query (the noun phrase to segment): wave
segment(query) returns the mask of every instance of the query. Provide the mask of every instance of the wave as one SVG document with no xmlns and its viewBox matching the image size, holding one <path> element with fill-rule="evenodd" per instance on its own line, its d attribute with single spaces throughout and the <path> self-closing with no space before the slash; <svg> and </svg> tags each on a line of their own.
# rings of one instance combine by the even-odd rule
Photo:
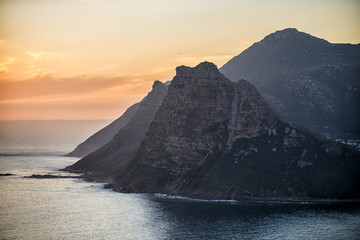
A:
<svg viewBox="0 0 360 240">
<path fill-rule="evenodd" d="M 216 199 L 210 200 L 204 199 L 192 198 L 180 196 L 170 195 L 166 194 L 154 193 L 153 196 L 157 198 L 169 199 L 178 200 L 192 201 L 201 202 L 213 202 L 230 203 L 237 203 L 240 201 L 234 200 L 214 200 Z"/>
<path fill-rule="evenodd" d="M 176 200 L 187 201 L 198 202 L 219 203 L 243 204 L 298 204 L 307 204 L 305 205 L 312 204 L 316 205 L 321 204 L 340 204 L 347 203 L 351 204 L 353 203 L 358 204 L 358 201 L 352 201 L 330 200 L 314 200 L 310 201 L 302 200 L 285 200 L 278 199 L 280 200 L 268 199 L 262 199 L 258 198 L 256 199 L 232 200 L 228 200 L 206 199 L 202 199 L 179 196 L 165 194 L 155 193 L 151 194 L 156 198 L 166 199 L 171 200 Z"/>
</svg>

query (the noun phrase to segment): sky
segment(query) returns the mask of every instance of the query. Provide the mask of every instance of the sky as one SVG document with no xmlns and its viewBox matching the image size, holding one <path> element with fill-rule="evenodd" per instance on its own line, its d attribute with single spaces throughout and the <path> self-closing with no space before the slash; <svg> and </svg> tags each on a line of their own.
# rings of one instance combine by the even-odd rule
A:
<svg viewBox="0 0 360 240">
<path fill-rule="evenodd" d="M 175 74 L 175 68 L 180 65 L 194 66 L 203 61 L 212 61 L 219 67 L 254 43 L 260 41 L 267 35 L 278 30 L 291 27 L 335 43 L 360 43 L 360 1 L 354 0 L 166 0 L 0 0 L 0 120 L 101 119 L 116 119 L 131 105 L 141 100 L 150 91 L 154 80 L 166 81 L 172 79 Z"/>
</svg>

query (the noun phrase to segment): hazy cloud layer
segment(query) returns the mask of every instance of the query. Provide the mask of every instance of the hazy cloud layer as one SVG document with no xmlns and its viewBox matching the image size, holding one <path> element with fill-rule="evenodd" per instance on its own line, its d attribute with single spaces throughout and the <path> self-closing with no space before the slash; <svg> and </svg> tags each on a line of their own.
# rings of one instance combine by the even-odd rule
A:
<svg viewBox="0 0 360 240">
<path fill-rule="evenodd" d="M 114 119 L 120 116 L 128 107 L 142 99 L 151 89 L 153 82 L 153 76 L 141 75 L 143 76 L 124 76 L 109 78 L 92 78 L 84 76 L 69 78 L 61 78 L 45 77 L 29 79 L 25 81 L 0 81 L 0 111 L 2 119 L 6 120 L 21 119 L 92 119 L 97 118 L 110 119 Z"/>
<path fill-rule="evenodd" d="M 0 101 L 17 99 L 22 98 L 49 96 L 69 96 L 87 94 L 93 92 L 100 92 L 106 90 L 112 89 L 116 92 L 121 93 L 131 93 L 143 91 L 145 86 L 146 87 L 152 84 L 151 75 L 139 75 L 135 76 L 122 76 L 109 78 L 97 77 L 91 77 L 81 76 L 69 78 L 56 78 L 51 76 L 35 78 L 22 81 L 0 81 Z"/>
</svg>

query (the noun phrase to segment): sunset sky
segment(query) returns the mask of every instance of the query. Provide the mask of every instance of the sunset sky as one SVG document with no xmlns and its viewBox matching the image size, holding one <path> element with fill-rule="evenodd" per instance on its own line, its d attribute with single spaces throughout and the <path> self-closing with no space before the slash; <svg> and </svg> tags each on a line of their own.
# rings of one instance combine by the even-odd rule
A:
<svg viewBox="0 0 360 240">
<path fill-rule="evenodd" d="M 267 35 L 277 30 L 293 27 L 334 43 L 360 43 L 360 1 L 356 0 L 183 0 L 14 0 L 0 0 L 0 120 L 57 119 L 116 119 L 128 107 L 143 98 L 150 90 L 154 80 L 166 81 L 171 80 L 175 73 L 176 65 L 186 65 L 193 66 L 205 60 L 213 62 L 219 67 L 254 43 L 261 40 Z"/>
</svg>

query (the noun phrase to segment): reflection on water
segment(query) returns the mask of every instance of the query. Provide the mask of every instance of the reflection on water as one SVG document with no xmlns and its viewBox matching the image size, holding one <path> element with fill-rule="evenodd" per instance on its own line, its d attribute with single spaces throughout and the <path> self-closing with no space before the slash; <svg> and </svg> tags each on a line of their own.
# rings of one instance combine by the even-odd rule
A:
<svg viewBox="0 0 360 240">
<path fill-rule="evenodd" d="M 283 205 L 235 204 L 196 202 L 157 198 L 151 195 L 131 194 L 122 194 L 102 189 L 102 184 L 85 182 L 78 179 L 34 179 L 22 178 L 34 173 L 39 174 L 56 173 L 56 170 L 72 163 L 78 159 L 61 157 L 67 150 L 42 148 L 36 150 L 36 154 L 31 154 L 31 147 L 7 150 L 5 155 L 0 155 L 0 173 L 10 172 L 17 175 L 0 177 L 0 235 L 2 239 L 331 239 L 360 239 L 360 206 L 326 205 L 303 205 L 293 204 Z"/>
<path fill-rule="evenodd" d="M 155 233 L 165 236 L 161 231 L 161 215 L 156 212 L 157 203 L 141 195 L 130 195 L 118 194 L 109 190 L 101 189 L 102 184 L 90 183 L 77 179 L 30 179 L 22 177 L 32 174 L 28 169 L 12 171 L 17 176 L 1 177 L 0 182 L 1 193 L 0 198 L 1 203 L 0 210 L 0 235 L 6 239 L 133 239 L 158 239 L 153 231 L 147 231 L 147 229 L 158 229 Z M 27 166 L 30 160 L 35 162 L 35 173 L 55 173 L 47 167 L 41 172 L 37 164 L 46 161 L 40 157 L 36 161 L 34 157 L 22 158 L 27 161 L 25 166 Z M 56 162 L 60 157 L 45 157 Z M 167 233 L 167 225 L 165 221 L 163 228 Z"/>
<path fill-rule="evenodd" d="M 329 239 L 330 237 L 334 239 L 360 239 L 360 215 L 359 206 L 322 205 L 276 204 L 271 205 L 259 204 L 240 204 L 181 202 L 177 201 L 161 200 L 160 210 L 167 213 L 167 218 L 172 224 L 172 230 L 171 235 L 173 239 L 184 237 L 188 239 L 227 239 Z"/>
</svg>

